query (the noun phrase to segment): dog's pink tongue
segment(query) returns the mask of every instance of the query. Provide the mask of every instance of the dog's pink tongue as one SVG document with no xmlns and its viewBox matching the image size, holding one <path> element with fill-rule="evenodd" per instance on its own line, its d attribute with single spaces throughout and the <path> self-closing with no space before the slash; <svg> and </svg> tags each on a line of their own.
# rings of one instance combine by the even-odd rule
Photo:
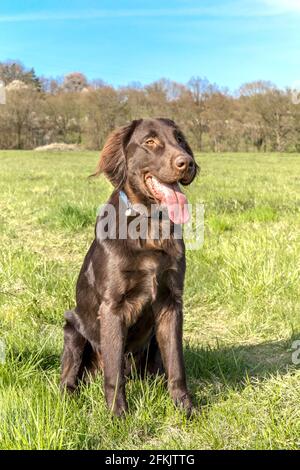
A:
<svg viewBox="0 0 300 470">
<path fill-rule="evenodd" d="M 181 191 L 178 184 L 169 185 L 160 183 L 161 186 L 163 187 L 161 203 L 167 207 L 169 217 L 173 223 L 178 224 L 183 224 L 187 222 L 190 218 L 188 207 L 188 202 L 186 197 Z"/>
</svg>

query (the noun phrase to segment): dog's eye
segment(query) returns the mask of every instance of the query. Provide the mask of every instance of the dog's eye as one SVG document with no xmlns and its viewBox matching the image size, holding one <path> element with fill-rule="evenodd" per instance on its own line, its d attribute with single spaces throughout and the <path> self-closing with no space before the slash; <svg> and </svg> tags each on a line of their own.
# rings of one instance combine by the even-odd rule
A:
<svg viewBox="0 0 300 470">
<path fill-rule="evenodd" d="M 145 143 L 148 145 L 152 145 L 150 146 L 156 145 L 156 143 L 154 139 L 147 139 Z"/>
<path fill-rule="evenodd" d="M 177 134 L 176 137 L 176 139 L 179 144 L 183 143 L 183 139 L 181 135 Z"/>
</svg>

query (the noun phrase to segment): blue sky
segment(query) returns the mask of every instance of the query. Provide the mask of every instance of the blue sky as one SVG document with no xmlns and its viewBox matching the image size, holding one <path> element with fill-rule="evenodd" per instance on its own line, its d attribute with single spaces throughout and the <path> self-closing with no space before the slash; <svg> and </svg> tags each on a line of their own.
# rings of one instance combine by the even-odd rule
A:
<svg viewBox="0 0 300 470">
<path fill-rule="evenodd" d="M 300 78 L 300 0 L 171 0 L 84 0 L 0 0 L 0 60 L 19 59 L 28 67 L 33 66 L 38 74 L 55 77 L 73 71 L 82 71 L 91 79 L 100 78 L 114 85 L 124 85 L 134 81 L 148 83 L 162 77 L 185 83 L 192 76 L 205 76 L 211 81 L 235 91 L 244 82 L 260 79 L 270 80 L 282 87 L 291 85 Z"/>
</svg>

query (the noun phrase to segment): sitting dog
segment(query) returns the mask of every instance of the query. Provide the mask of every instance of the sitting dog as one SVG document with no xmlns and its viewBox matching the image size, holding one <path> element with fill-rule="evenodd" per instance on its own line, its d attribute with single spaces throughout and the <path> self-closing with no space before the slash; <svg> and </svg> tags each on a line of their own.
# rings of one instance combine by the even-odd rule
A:
<svg viewBox="0 0 300 470">
<path fill-rule="evenodd" d="M 127 410 L 125 391 L 125 378 L 133 366 L 139 370 L 153 374 L 165 372 L 169 392 L 176 405 L 182 406 L 189 415 L 193 406 L 187 389 L 182 340 L 183 328 L 182 299 L 185 273 L 185 249 L 182 237 L 175 237 L 176 228 L 187 221 L 189 217 L 186 198 L 178 184 L 188 185 L 193 181 L 198 169 L 192 151 L 181 131 L 173 121 L 161 118 L 137 120 L 114 131 L 109 137 L 103 149 L 98 167 L 94 176 L 103 173 L 115 188 L 103 212 L 97 217 L 95 238 L 86 256 L 78 279 L 76 291 L 76 309 L 65 313 L 66 323 L 64 329 L 64 349 L 62 359 L 61 383 L 63 388 L 73 391 L 86 374 L 92 375 L 102 368 L 104 375 L 104 387 L 107 404 L 115 415 L 120 416 Z M 145 236 L 120 236 L 120 219 L 128 230 L 130 223 L 135 224 L 138 218 L 148 227 L 152 219 L 158 221 L 160 235 L 153 237 L 147 232 Z M 169 223 L 170 233 L 168 237 L 162 237 L 162 230 L 165 223 Z M 108 206 L 113 209 L 114 217 L 107 218 Z M 161 212 L 155 217 L 152 207 Z"/>
</svg>

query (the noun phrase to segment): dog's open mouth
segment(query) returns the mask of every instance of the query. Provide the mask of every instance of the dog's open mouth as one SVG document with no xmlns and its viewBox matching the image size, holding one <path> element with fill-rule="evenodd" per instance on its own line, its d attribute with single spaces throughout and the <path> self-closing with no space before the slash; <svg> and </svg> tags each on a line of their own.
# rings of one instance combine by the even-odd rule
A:
<svg viewBox="0 0 300 470">
<path fill-rule="evenodd" d="M 178 183 L 168 184 L 160 182 L 158 179 L 151 175 L 146 175 L 145 182 L 147 187 L 156 200 L 158 200 L 161 204 L 161 205 L 166 207 L 168 211 L 168 215 L 171 221 L 176 224 L 182 224 L 187 222 L 189 218 L 188 202 L 186 196 L 182 192 L 180 188 Z"/>
</svg>

